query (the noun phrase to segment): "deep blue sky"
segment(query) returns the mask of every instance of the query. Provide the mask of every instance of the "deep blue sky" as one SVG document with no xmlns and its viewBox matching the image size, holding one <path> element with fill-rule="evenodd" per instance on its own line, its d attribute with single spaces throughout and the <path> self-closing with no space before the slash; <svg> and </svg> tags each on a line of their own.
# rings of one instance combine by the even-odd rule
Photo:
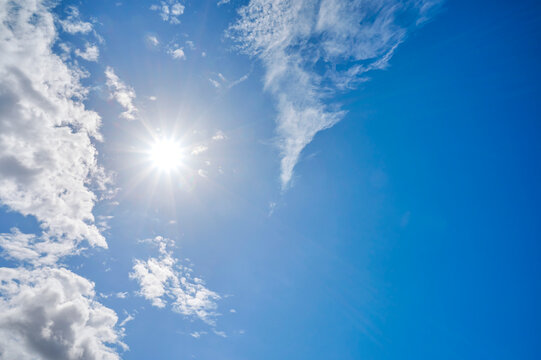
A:
<svg viewBox="0 0 541 360">
<path fill-rule="evenodd" d="M 263 90 L 264 69 L 260 61 L 238 53 L 223 32 L 237 18 L 236 9 L 246 2 L 234 1 L 219 7 L 212 1 L 189 1 L 178 25 L 163 22 L 146 2 L 119 6 L 104 1 L 77 3 L 83 18 L 96 18 L 96 30 L 104 39 L 98 63 L 83 63 L 92 75 L 82 83 L 95 87 L 85 104 L 102 115 L 105 142 L 97 144 L 101 164 L 116 173 L 118 207 L 98 202 L 93 213 L 114 216 L 104 234 L 110 247 L 67 258 L 63 261 L 70 270 L 95 282 L 97 293 L 129 292 L 126 299 L 102 298 L 98 300 L 124 318 L 124 310 L 136 318 L 127 324 L 123 341 L 131 348 L 120 356 L 127 359 L 536 359 L 541 358 L 541 298 L 540 191 L 541 175 L 540 115 L 541 3 L 534 1 L 448 1 L 424 24 L 409 33 L 391 58 L 388 68 L 367 73 L 370 80 L 349 91 L 339 92 L 327 101 L 340 104 L 348 114 L 332 128 L 319 132 L 301 154 L 290 188 L 280 190 L 280 155 L 275 145 L 276 98 Z M 156 249 L 137 241 L 160 235 L 176 240 L 175 257 L 191 259 L 194 273 L 205 280 L 206 286 L 221 295 L 215 327 L 194 318 L 157 308 L 136 293 L 140 286 L 128 276 L 136 260 L 159 254 Z M 153 174 L 136 186 L 133 180 L 143 171 L 135 150 L 148 142 L 143 123 L 166 134 L 176 127 L 182 139 L 208 139 L 220 129 L 228 138 L 209 147 L 205 158 L 212 163 L 206 177 L 194 175 L 171 187 L 163 174 L 152 191 Z M 135 89 L 141 120 L 127 121 L 117 118 L 121 108 L 107 97 L 104 68 L 111 65 L 120 78 Z M 148 34 L 158 36 L 162 42 L 193 40 L 197 48 L 191 52 L 185 45 L 186 60 L 175 60 L 144 42 Z M 39 231 L 31 217 L 23 218 L 5 206 L 0 214 L 0 233 L 16 226 L 28 232 Z M 207 78 L 216 79 L 219 72 L 231 81 L 249 73 L 249 78 L 228 90 L 214 89 Z M 209 332 L 197 338 L 188 335 L 195 331 Z M 213 334 L 213 330 L 226 332 L 226 338 Z M 63 15 L 64 4 L 54 10 Z"/>
</svg>

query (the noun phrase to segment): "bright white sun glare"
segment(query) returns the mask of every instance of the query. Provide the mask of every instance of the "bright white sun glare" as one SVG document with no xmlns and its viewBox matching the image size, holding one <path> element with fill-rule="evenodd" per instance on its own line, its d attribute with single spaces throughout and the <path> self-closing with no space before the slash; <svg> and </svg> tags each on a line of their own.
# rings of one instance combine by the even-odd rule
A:
<svg viewBox="0 0 541 360">
<path fill-rule="evenodd" d="M 172 171 L 177 169 L 181 165 L 182 161 L 182 150 L 179 143 L 174 141 L 165 139 L 161 139 L 156 141 L 152 146 L 150 152 L 150 158 L 154 166 L 158 168 L 163 171 Z"/>
</svg>

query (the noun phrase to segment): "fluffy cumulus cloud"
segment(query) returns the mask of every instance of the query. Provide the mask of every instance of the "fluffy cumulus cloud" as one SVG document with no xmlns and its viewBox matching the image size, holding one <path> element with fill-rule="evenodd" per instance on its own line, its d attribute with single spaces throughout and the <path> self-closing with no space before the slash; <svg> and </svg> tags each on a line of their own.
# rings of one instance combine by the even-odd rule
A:
<svg viewBox="0 0 541 360">
<path fill-rule="evenodd" d="M 99 55 L 99 50 L 97 46 L 92 44 L 87 43 L 84 50 L 76 49 L 75 52 L 76 55 L 87 61 L 90 61 L 97 62 Z"/>
<path fill-rule="evenodd" d="M 66 11 L 68 15 L 66 18 L 67 19 L 59 20 L 63 30 L 71 34 L 75 34 L 80 33 L 85 34 L 90 32 L 93 28 L 91 23 L 87 22 L 81 20 L 79 10 L 73 6 L 69 6 Z"/>
<path fill-rule="evenodd" d="M 108 87 L 111 94 L 111 98 L 115 100 L 126 110 L 120 114 L 120 117 L 130 120 L 134 120 L 138 110 L 133 103 L 136 96 L 134 89 L 122 82 L 111 67 L 107 67 L 105 72 L 106 78 L 106 84 Z"/>
<path fill-rule="evenodd" d="M 144 260 L 136 259 L 130 277 L 136 280 L 140 286 L 139 294 L 150 301 L 153 306 L 162 308 L 169 304 L 173 311 L 188 316 L 194 316 L 211 325 L 215 325 L 215 320 L 217 305 L 216 301 L 220 299 L 219 295 L 207 288 L 202 280 L 191 275 L 192 271 L 189 267 L 182 265 L 179 260 L 173 257 L 170 247 L 175 244 L 172 240 L 158 236 L 148 241 L 158 246 L 160 255 L 157 259 L 153 257 Z"/>
<path fill-rule="evenodd" d="M 168 22 L 172 24 L 180 24 L 179 16 L 183 14 L 185 7 L 180 2 L 173 0 L 168 1 L 161 1 L 160 4 L 155 4 L 151 5 L 150 9 L 159 13 L 163 21 Z"/>
<path fill-rule="evenodd" d="M 148 35 L 145 37 L 145 41 L 152 47 L 156 47 L 159 46 L 160 42 L 158 38 L 156 36 L 152 35 Z"/>
<path fill-rule="evenodd" d="M 87 91 L 80 83 L 83 71 L 68 66 L 50 50 L 57 37 L 55 17 L 50 11 L 51 1 L 23 0 L 17 2 L 0 2 L 0 125 L 0 203 L 13 211 L 35 217 L 42 229 L 35 234 L 25 234 L 15 227 L 8 233 L 0 234 L 0 246 L 3 257 L 23 263 L 26 267 L 0 268 L 0 358 L 9 360 L 22 359 L 118 359 L 118 346 L 124 347 L 120 340 L 124 331 L 116 326 L 117 318 L 114 312 L 96 301 L 92 283 L 68 270 L 60 268 L 56 263 L 60 257 L 80 252 L 80 244 L 84 239 L 91 245 L 108 247 L 96 224 L 92 211 L 100 191 L 106 190 L 108 179 L 103 169 L 97 165 L 97 152 L 92 142 L 101 140 L 99 130 L 102 119 L 94 112 L 87 110 L 83 104 Z M 68 19 L 58 22 L 64 30 L 74 34 L 91 32 L 91 24 L 78 21 L 78 11 L 71 7 Z"/>
<path fill-rule="evenodd" d="M 168 54 L 170 55 L 175 59 L 186 59 L 185 53 L 182 47 L 175 47 L 168 50 Z"/>
<path fill-rule="evenodd" d="M 366 80 L 365 72 L 385 68 L 397 46 L 402 42 L 410 29 L 429 18 L 439 1 L 433 0 L 318 0 L 253 0 L 239 10 L 239 19 L 229 30 L 230 36 L 237 40 L 242 51 L 261 60 L 266 70 L 264 82 L 266 89 L 276 96 L 278 107 L 277 126 L 278 142 L 281 152 L 281 187 L 286 188 L 291 180 L 294 168 L 304 147 L 311 142 L 316 133 L 333 126 L 344 117 L 345 113 L 336 106 L 330 105 L 328 99 L 335 92 L 354 88 L 358 83 Z"/>
<path fill-rule="evenodd" d="M 43 232 L 38 242 L 42 242 L 41 251 L 66 253 L 82 240 L 86 240 L 92 245 L 107 247 L 105 240 L 94 223 L 93 207 L 97 199 L 96 190 L 104 189 L 107 179 L 102 168 L 98 166 L 96 159 L 97 152 L 91 140 L 101 140 L 99 129 L 102 121 L 95 112 L 85 109 L 83 101 L 88 91 L 80 83 L 81 72 L 77 69 L 68 67 L 51 49 L 56 37 L 54 17 L 43 2 L 36 0 L 28 0 L 17 3 L 2 1 L 0 15 L 0 54 L 0 158 L 0 202 L 13 210 L 25 215 L 32 215 L 40 222 Z M 20 234 L 13 232 L 13 236 L 23 240 Z"/>
<path fill-rule="evenodd" d="M 119 359 L 116 346 L 125 347 L 121 340 L 122 332 L 115 328 L 118 319 L 114 312 L 95 301 L 94 284 L 66 269 L 50 268 L 40 268 L 36 270 L 0 268 L 0 358 L 8 360 L 23 359 L 91 359 L 110 360 Z"/>
</svg>

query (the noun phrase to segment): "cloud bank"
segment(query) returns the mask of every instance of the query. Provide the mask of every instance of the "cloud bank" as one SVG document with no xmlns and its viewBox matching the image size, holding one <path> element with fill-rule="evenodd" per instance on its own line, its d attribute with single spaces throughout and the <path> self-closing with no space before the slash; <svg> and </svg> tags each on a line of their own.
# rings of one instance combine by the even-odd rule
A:
<svg viewBox="0 0 541 360">
<path fill-rule="evenodd" d="M 0 234 L 0 244 L 3 256 L 21 263 L 24 267 L 0 268 L 0 359 L 118 359 L 117 346 L 126 347 L 121 343 L 122 331 L 116 327 L 117 317 L 114 312 L 95 301 L 94 284 L 70 271 L 58 267 L 57 262 L 62 256 L 79 253 L 81 242 L 86 241 L 92 246 L 107 247 L 107 243 L 96 225 L 92 210 L 100 192 L 106 190 L 109 180 L 104 171 L 97 163 L 97 151 L 92 141 L 101 141 L 100 127 L 101 119 L 95 112 L 87 110 L 83 103 L 88 90 L 79 83 L 84 71 L 67 65 L 51 49 L 57 38 L 54 16 L 51 12 L 51 1 L 25 0 L 16 2 L 0 1 L 0 124 L 0 203 L 11 210 L 36 219 L 42 230 L 35 234 L 25 234 L 15 227 L 8 233 Z M 85 34 L 92 30 L 91 24 L 80 21 L 77 9 L 71 7 L 67 19 L 58 21 L 64 31 L 74 34 Z M 84 55 L 91 59 L 98 56 L 96 51 L 85 51 Z"/>
<path fill-rule="evenodd" d="M 329 98 L 338 91 L 351 89 L 367 78 L 363 76 L 368 71 L 385 68 L 397 46 L 404 40 L 408 31 L 428 18 L 440 1 L 430 0 L 412 0 L 408 1 L 388 0 L 253 0 L 239 10 L 239 20 L 230 27 L 228 34 L 239 43 L 240 50 L 260 60 L 265 68 L 264 87 L 276 97 L 278 111 L 277 122 L 278 145 L 281 152 L 281 182 L 283 190 L 290 184 L 295 166 L 303 149 L 311 142 L 316 133 L 331 127 L 343 118 L 345 114 L 337 105 L 329 105 Z"/>
<path fill-rule="evenodd" d="M 0 14 L 0 32 L 2 36 L 0 43 L 0 143 L 0 202 L 21 214 L 34 216 L 39 222 L 43 230 L 42 239 L 51 245 L 49 251 L 64 251 L 85 239 L 92 245 L 107 247 L 105 240 L 94 223 L 92 211 L 97 196 L 94 190 L 104 189 L 108 180 L 103 169 L 96 163 L 97 152 L 91 140 L 101 140 L 100 128 L 101 119 L 95 112 L 85 109 L 83 101 L 88 91 L 80 84 L 81 72 L 77 69 L 68 67 L 51 49 L 56 37 L 56 33 L 53 16 L 42 2 L 29 0 L 18 3 L 3 2 Z"/>
</svg>

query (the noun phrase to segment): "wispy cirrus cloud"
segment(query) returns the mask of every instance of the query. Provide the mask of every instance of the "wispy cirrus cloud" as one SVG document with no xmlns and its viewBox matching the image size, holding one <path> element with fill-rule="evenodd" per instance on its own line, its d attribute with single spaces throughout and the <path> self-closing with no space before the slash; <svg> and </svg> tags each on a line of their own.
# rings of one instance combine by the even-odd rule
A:
<svg viewBox="0 0 541 360">
<path fill-rule="evenodd" d="M 160 42 L 157 36 L 153 35 L 147 35 L 145 38 L 146 43 L 153 47 L 158 47 L 160 44 Z"/>
<path fill-rule="evenodd" d="M 331 127 L 346 115 L 336 104 L 329 104 L 329 99 L 335 92 L 353 88 L 367 78 L 363 75 L 368 71 L 385 68 L 397 46 L 405 39 L 407 32 L 428 17 L 439 2 L 434 0 L 413 0 L 409 1 L 387 0 L 350 1 L 330 0 L 251 0 L 249 4 L 239 9 L 239 20 L 229 28 L 229 35 L 239 43 L 240 50 L 260 60 L 265 68 L 264 88 L 276 96 L 278 109 L 277 124 L 278 145 L 281 151 L 281 182 L 283 190 L 290 184 L 295 166 L 302 151 L 318 132 Z"/>
<path fill-rule="evenodd" d="M 226 78 L 222 73 L 217 73 L 214 77 L 210 77 L 208 80 L 215 88 L 219 89 L 223 88 L 224 89 L 230 89 L 236 86 L 245 81 L 249 78 L 250 74 L 250 72 L 249 72 L 237 79 L 231 81 Z"/>
<path fill-rule="evenodd" d="M 105 71 L 106 79 L 106 84 L 109 89 L 111 96 L 111 98 L 115 100 L 126 110 L 120 114 L 120 118 L 121 117 L 128 120 L 134 120 L 138 110 L 133 103 L 136 97 L 136 94 L 133 88 L 125 84 L 115 73 L 112 67 L 108 66 Z"/>
<path fill-rule="evenodd" d="M 136 259 L 130 277 L 138 282 L 140 286 L 139 294 L 151 302 L 153 306 L 162 308 L 169 304 L 173 311 L 184 315 L 196 317 L 210 325 L 215 325 L 215 321 L 217 305 L 216 301 L 221 298 L 217 293 L 206 288 L 202 280 L 191 275 L 192 270 L 188 267 L 181 264 L 179 260 L 173 256 L 172 252 L 169 248 L 175 244 L 172 240 L 160 236 L 146 241 L 155 245 L 159 248 L 160 257 L 151 257 L 146 260 Z"/>
</svg>

